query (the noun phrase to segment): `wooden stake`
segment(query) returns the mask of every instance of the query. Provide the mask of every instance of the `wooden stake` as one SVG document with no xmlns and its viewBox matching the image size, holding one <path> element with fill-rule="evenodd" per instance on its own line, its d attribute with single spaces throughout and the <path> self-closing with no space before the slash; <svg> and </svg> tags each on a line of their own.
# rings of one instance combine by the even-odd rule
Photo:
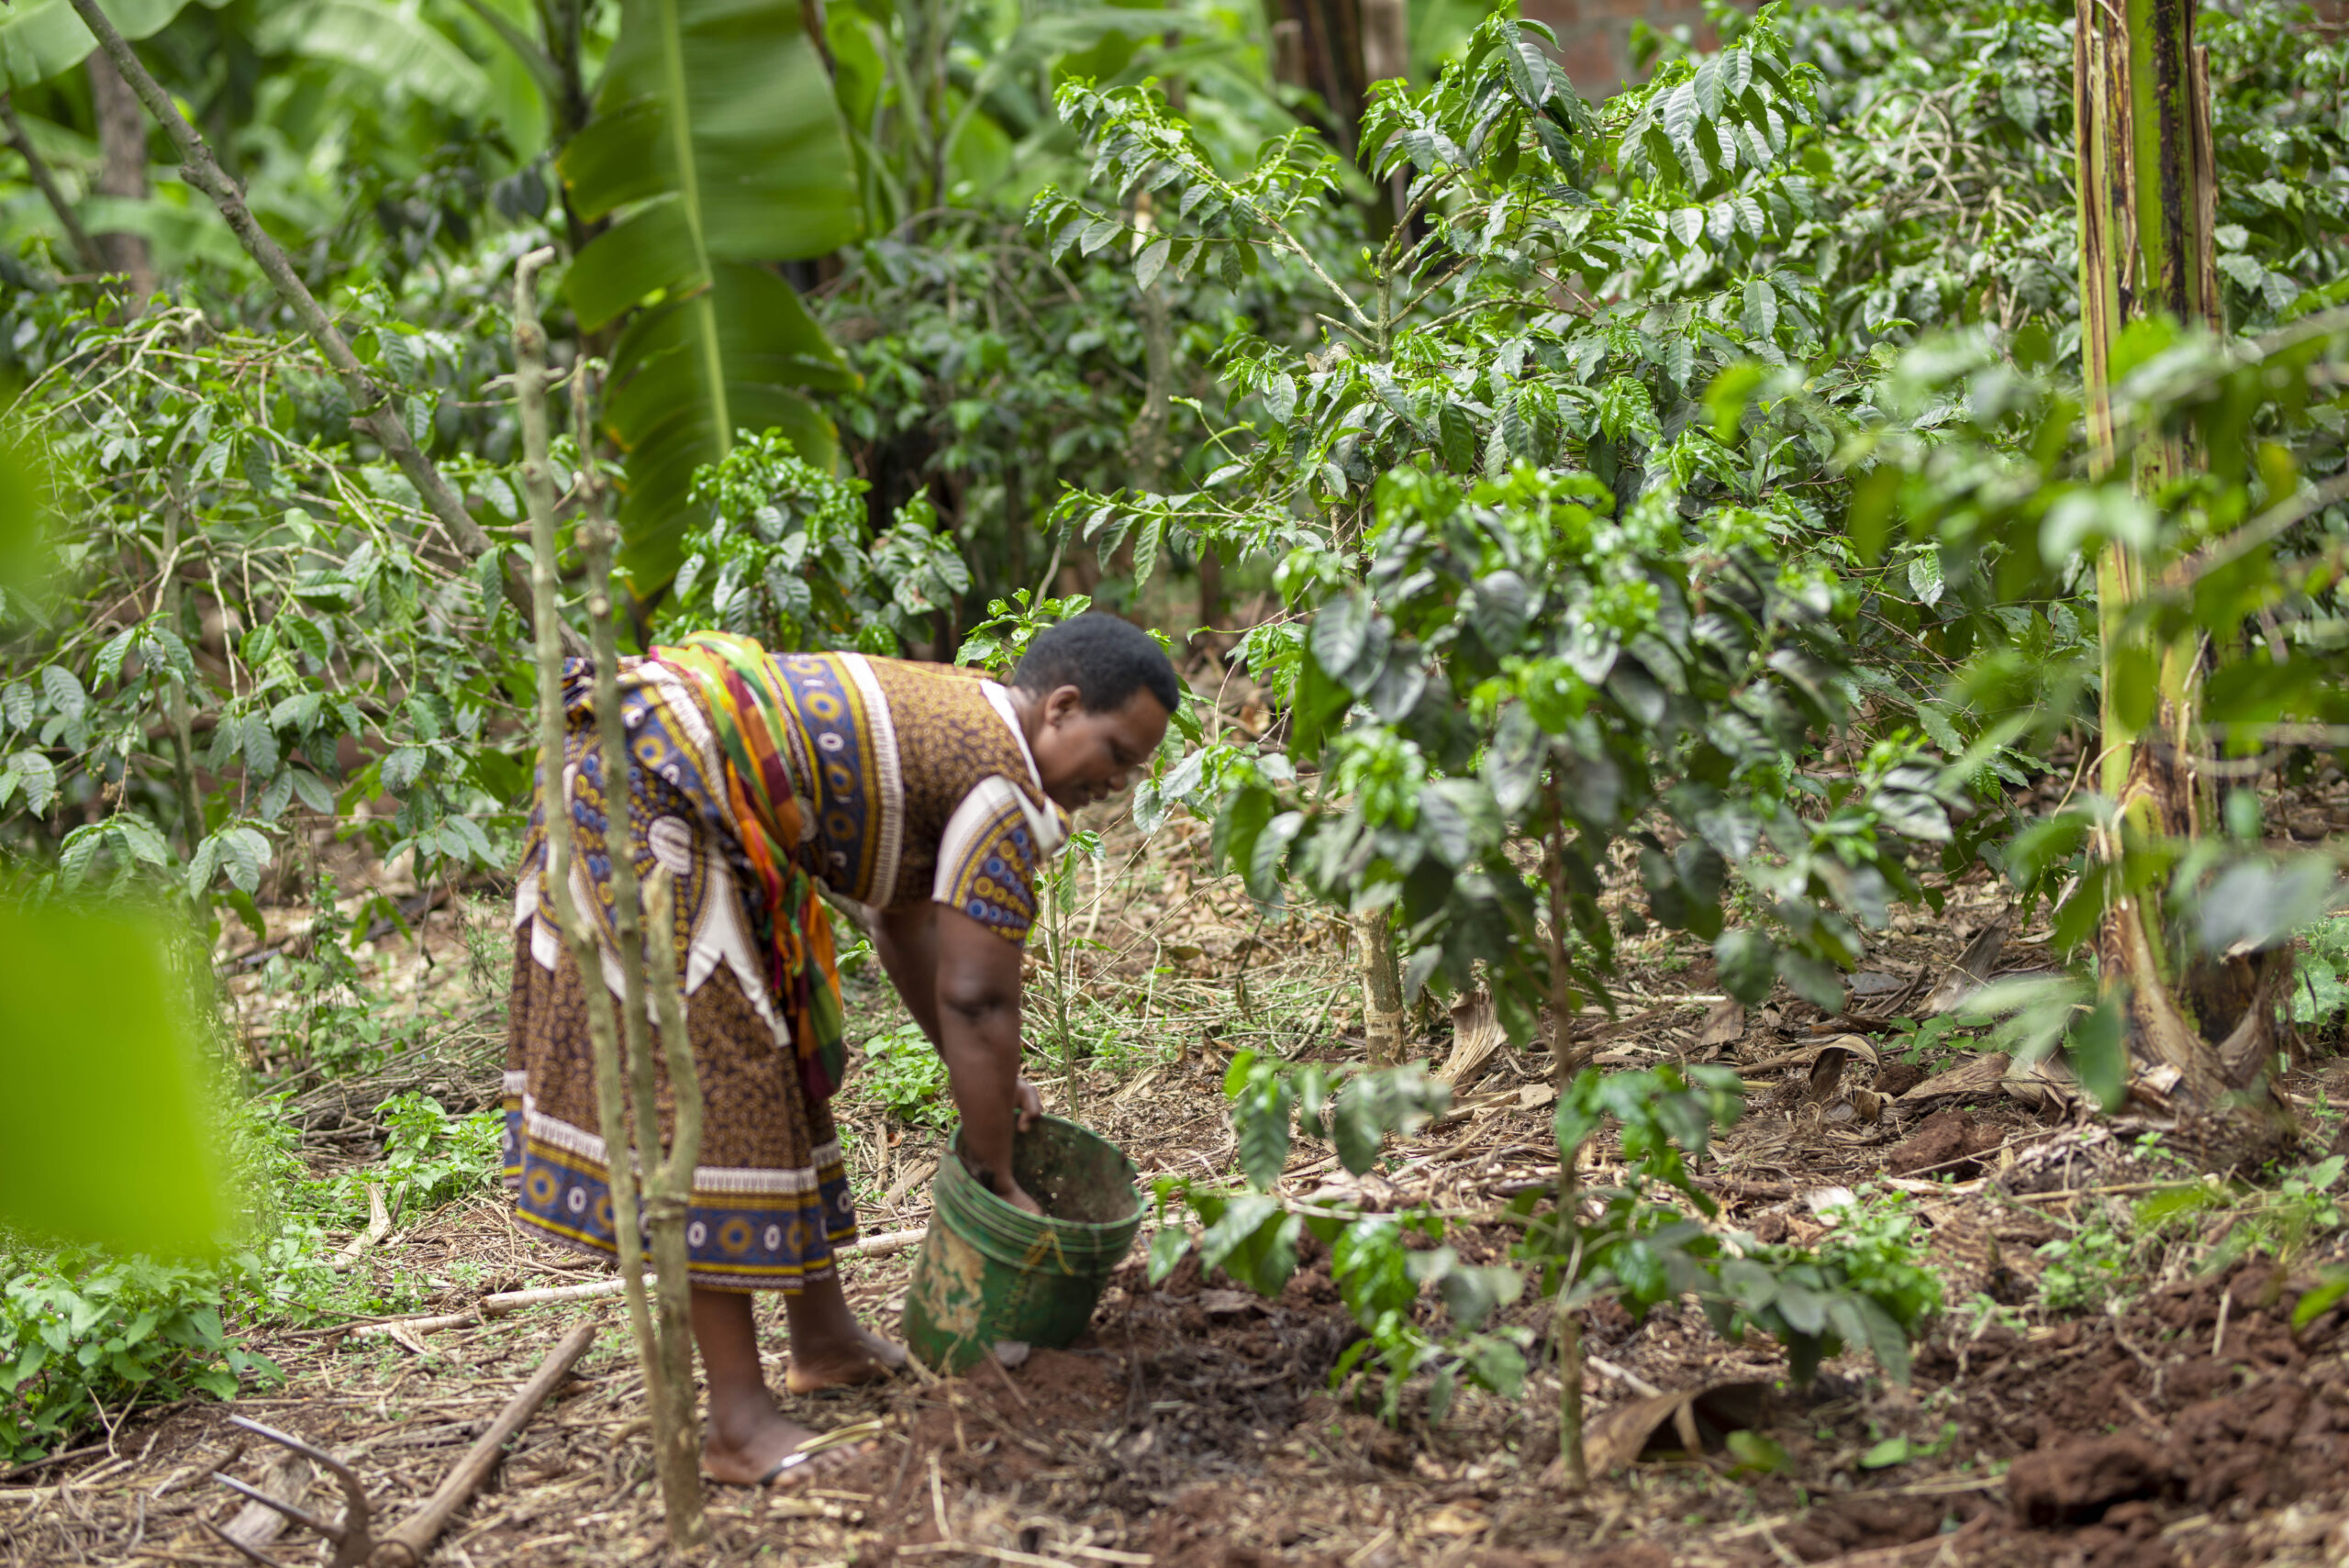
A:
<svg viewBox="0 0 2349 1568">
<path fill-rule="evenodd" d="M 651 940 L 650 974 L 674 1107 L 674 1129 L 668 1151 L 648 1177 L 648 1208 L 655 1268 L 662 1375 L 671 1407 L 671 1426 L 655 1433 L 664 1451 L 656 1454 L 673 1542 L 707 1545 L 709 1534 L 704 1512 L 694 1390 L 687 1222 L 694 1176 L 701 1143 L 705 1106 L 688 1037 L 673 936 L 674 917 L 672 873 L 657 866 L 646 889 Z M 640 1119 L 657 1116 L 650 1075 L 641 1073 L 637 1093 Z M 659 1150 L 657 1143 L 640 1151 L 647 1160 Z"/>
<path fill-rule="evenodd" d="M 376 1544 L 370 1568 L 416 1568 L 425 1558 L 455 1513 L 473 1498 L 503 1456 L 504 1445 L 528 1422 L 594 1341 L 599 1327 L 591 1321 L 574 1326 L 457 1463 L 429 1499 Z"/>
<path fill-rule="evenodd" d="M 1390 909 L 1383 908 L 1351 916 L 1359 974 L 1364 1003 L 1364 1026 L 1368 1060 L 1375 1068 L 1396 1065 L 1403 1052 L 1404 1010 Z"/>
<path fill-rule="evenodd" d="M 696 1449 L 689 1330 L 674 1300 L 686 1287 L 681 1222 L 672 1229 L 678 1247 L 657 1329 L 646 1296 L 636 1168 L 641 1162 L 657 1205 L 674 1192 L 674 1160 L 655 1165 L 661 1148 L 644 1026 L 642 949 L 632 852 L 627 749 L 620 728 L 609 573 L 613 531 L 606 518 L 602 480 L 593 472 L 584 365 L 573 376 L 573 412 L 581 431 L 582 540 L 588 557 L 586 611 L 593 629 L 606 777 L 622 803 L 613 812 L 615 926 L 637 942 L 623 949 L 625 1006 L 617 1010 L 604 975 L 600 935 L 574 896 L 572 870 L 575 861 L 567 779 L 560 622 L 555 605 L 553 489 L 548 454 L 546 343 L 529 285 L 551 250 L 524 256 L 517 270 L 516 322 L 517 384 L 524 441 L 524 481 L 531 522 L 540 698 L 540 792 L 548 846 L 548 901 L 579 972 L 596 1065 L 599 1115 L 621 1287 L 646 1381 L 671 1545 L 682 1552 L 699 1552 L 709 1541 Z M 699 1140 L 700 1094 L 687 1052 L 678 1098 L 691 1101 L 693 1141 L 683 1174 L 687 1193 Z M 638 1061 L 624 1072 L 622 1023 L 616 1011 L 627 1014 L 625 1032 Z"/>
</svg>

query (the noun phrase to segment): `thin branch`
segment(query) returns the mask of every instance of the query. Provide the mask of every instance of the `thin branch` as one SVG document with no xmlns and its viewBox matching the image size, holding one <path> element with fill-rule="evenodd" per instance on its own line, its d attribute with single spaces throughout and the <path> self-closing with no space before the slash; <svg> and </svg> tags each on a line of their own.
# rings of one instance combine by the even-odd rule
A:
<svg viewBox="0 0 2349 1568">
<path fill-rule="evenodd" d="M 33 182 L 59 220 L 83 266 L 93 273 L 105 272 L 104 261 L 91 235 L 84 229 L 56 183 L 52 172 L 32 144 L 15 110 L 10 92 L 0 91 L 0 122 L 5 122 L 9 142 L 28 165 Z"/>
<path fill-rule="evenodd" d="M 236 183 L 224 172 L 210 148 L 145 66 L 95 0 L 71 0 L 73 9 L 180 152 L 183 178 L 213 200 L 238 239 L 320 350 L 344 386 L 354 413 L 352 422 L 376 439 L 459 547 L 475 559 L 495 548 L 428 455 L 414 442 L 385 389 L 367 373 L 335 324 L 295 271 L 285 252 L 255 220 Z M 509 561 L 503 574 L 504 595 L 528 627 L 534 625 L 531 590 L 519 567 Z M 584 645 L 567 628 L 559 628 L 568 651 L 584 653 Z"/>
</svg>

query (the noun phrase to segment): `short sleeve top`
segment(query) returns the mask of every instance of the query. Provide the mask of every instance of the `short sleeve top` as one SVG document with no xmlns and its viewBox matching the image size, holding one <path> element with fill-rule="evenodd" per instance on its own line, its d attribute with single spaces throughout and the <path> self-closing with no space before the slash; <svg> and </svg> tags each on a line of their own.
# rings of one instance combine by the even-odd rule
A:
<svg viewBox="0 0 2349 1568">
<path fill-rule="evenodd" d="M 773 661 L 798 723 L 785 761 L 803 806 L 803 853 L 835 895 L 879 908 L 902 908 L 930 899 L 960 910 L 1012 942 L 1023 942 L 1037 916 L 1044 865 L 1067 841 L 1067 817 L 1048 799 L 1008 691 L 976 673 L 952 667 L 841 653 L 774 656 Z"/>
</svg>

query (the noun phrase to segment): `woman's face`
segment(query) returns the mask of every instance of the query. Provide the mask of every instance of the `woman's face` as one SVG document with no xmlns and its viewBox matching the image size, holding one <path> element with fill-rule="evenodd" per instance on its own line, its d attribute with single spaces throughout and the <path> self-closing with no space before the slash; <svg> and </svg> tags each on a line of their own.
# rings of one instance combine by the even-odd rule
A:
<svg viewBox="0 0 2349 1568">
<path fill-rule="evenodd" d="M 1075 685 L 1056 687 L 1041 700 L 1040 721 L 1030 741 L 1047 796 L 1071 812 L 1123 790 L 1137 771 L 1146 766 L 1163 740 L 1170 714 L 1146 688 L 1134 691 L 1121 706 L 1097 712 L 1085 710 Z"/>
</svg>

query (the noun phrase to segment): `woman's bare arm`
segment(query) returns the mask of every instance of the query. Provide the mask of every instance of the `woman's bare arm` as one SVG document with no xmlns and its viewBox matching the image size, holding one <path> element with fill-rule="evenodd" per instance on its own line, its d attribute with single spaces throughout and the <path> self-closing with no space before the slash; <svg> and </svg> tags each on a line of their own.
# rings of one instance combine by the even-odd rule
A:
<svg viewBox="0 0 2349 1568">
<path fill-rule="evenodd" d="M 1010 1178 L 1012 1133 L 1030 1125 L 1041 1107 L 1035 1088 L 1019 1076 L 1019 1004 L 1022 950 L 960 912 L 927 900 L 918 906 L 882 912 L 874 932 L 876 952 L 901 997 L 949 1069 L 949 1089 L 963 1118 L 964 1152 L 995 1191 L 1026 1208 L 1036 1207 Z"/>
<path fill-rule="evenodd" d="M 1020 1002 L 1023 949 L 958 910 L 934 905 L 937 946 L 936 996 L 940 1051 L 948 1069 L 950 1088 L 963 1118 L 962 1144 L 965 1159 L 998 1195 L 1033 1212 L 1039 1206 L 1015 1184 L 1010 1172 L 1014 1130 L 1032 1120 L 1036 1109 L 1034 1091 L 1020 1077 Z"/>
<path fill-rule="evenodd" d="M 885 970 L 906 1006 L 934 1048 L 943 1048 L 937 1002 L 937 977 L 939 967 L 938 904 L 927 899 L 915 906 L 881 911 L 874 929 L 874 946 Z"/>
</svg>

